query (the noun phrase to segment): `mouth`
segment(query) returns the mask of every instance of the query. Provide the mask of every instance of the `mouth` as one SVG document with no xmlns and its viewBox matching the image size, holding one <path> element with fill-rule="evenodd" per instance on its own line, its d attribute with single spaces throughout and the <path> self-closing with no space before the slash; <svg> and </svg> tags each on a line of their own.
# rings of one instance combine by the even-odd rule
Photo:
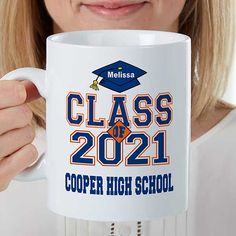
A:
<svg viewBox="0 0 236 236">
<path fill-rule="evenodd" d="M 93 3 L 86 3 L 88 4 L 83 3 L 82 2 L 81 7 L 84 7 L 94 14 L 95 14 L 104 18 L 111 19 L 118 19 L 135 13 L 139 11 L 148 3 L 150 3 L 148 1 L 136 2 L 130 2 L 128 4 L 126 0 L 126 2 L 117 1 L 113 2 L 109 1 L 111 2 L 103 2 L 97 3 L 99 2 Z"/>
</svg>

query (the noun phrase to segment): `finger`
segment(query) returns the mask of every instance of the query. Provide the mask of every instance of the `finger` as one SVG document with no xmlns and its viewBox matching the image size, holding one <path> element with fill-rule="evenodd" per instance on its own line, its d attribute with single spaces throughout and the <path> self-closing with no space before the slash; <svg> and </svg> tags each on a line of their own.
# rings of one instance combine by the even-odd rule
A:
<svg viewBox="0 0 236 236">
<path fill-rule="evenodd" d="M 26 91 L 24 85 L 17 81 L 8 81 L 0 80 L 0 109 L 19 105 L 24 103 L 25 101 L 27 96 Z"/>
<path fill-rule="evenodd" d="M 6 132 L 17 128 L 21 128 L 25 126 L 31 122 L 33 115 L 33 114 L 30 108 L 26 104 L 22 104 L 24 105 L 21 105 L 0 110 L 0 135 Z"/>
<path fill-rule="evenodd" d="M 36 87 L 32 82 L 28 80 L 20 81 L 10 81 L 0 80 L 0 109 L 15 106 L 22 104 L 26 102 L 29 102 L 36 99 L 40 97 L 40 95 L 37 88 Z"/>
<path fill-rule="evenodd" d="M 26 98 L 26 102 L 30 102 L 34 100 L 39 98 L 40 96 L 39 92 L 37 88 L 32 82 L 28 80 L 25 80 L 20 82 L 24 85 L 26 92 L 27 96 Z"/>
<path fill-rule="evenodd" d="M 7 156 L 13 153 L 22 147 L 32 142 L 35 136 L 35 131 L 33 127 L 29 125 L 19 129 L 15 129 L 8 132 L 0 136 L 0 158 L 2 158 Z"/>
<path fill-rule="evenodd" d="M 36 147 L 32 144 L 27 144 L 27 145 L 23 147 L 16 152 L 9 156 L 4 158 L 0 161 L 0 186 L 4 186 L 12 180 L 15 176 L 21 172 L 26 168 L 32 163 L 36 161 L 38 157 L 38 153 Z"/>
</svg>

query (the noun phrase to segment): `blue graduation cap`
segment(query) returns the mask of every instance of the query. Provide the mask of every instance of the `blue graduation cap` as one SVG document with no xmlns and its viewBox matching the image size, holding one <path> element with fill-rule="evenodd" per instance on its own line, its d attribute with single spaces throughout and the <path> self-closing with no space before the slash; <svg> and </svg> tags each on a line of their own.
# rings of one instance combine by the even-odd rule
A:
<svg viewBox="0 0 236 236">
<path fill-rule="evenodd" d="M 102 86 L 112 90 L 120 93 L 127 90 L 139 85 L 140 85 L 140 82 L 136 79 L 143 75 L 147 73 L 147 72 L 137 67 L 123 61 L 120 60 L 116 62 L 105 66 L 98 69 L 92 72 L 93 73 L 97 75 L 97 77 L 93 82 L 93 84 L 89 87 L 95 90 L 99 90 L 98 85 L 98 84 Z M 99 77 L 103 77 L 99 83 Z"/>
</svg>

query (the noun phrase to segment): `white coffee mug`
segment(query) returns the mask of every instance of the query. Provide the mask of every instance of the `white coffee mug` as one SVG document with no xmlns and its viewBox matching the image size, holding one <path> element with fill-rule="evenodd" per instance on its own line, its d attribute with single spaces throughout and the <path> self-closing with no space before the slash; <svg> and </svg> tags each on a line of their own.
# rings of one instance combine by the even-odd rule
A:
<svg viewBox="0 0 236 236">
<path fill-rule="evenodd" d="M 188 36 L 176 33 L 147 30 L 84 30 L 84 31 L 55 34 L 47 38 L 47 49 L 46 70 L 31 68 L 20 68 L 5 75 L 3 79 L 31 80 L 37 87 L 40 93 L 46 100 L 46 140 L 47 144 L 46 159 L 46 176 L 48 184 L 48 206 L 52 211 L 65 216 L 88 220 L 107 221 L 152 220 L 160 216 L 175 215 L 187 209 L 188 185 L 188 159 L 190 139 L 191 67 L 191 41 Z M 31 178 L 40 173 L 43 165 L 31 170 Z"/>
</svg>

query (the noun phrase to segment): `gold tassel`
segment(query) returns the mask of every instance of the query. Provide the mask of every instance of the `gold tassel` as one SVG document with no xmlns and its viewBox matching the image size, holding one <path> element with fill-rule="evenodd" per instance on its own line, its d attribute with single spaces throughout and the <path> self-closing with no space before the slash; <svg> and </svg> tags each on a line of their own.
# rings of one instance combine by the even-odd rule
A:
<svg viewBox="0 0 236 236">
<path fill-rule="evenodd" d="M 90 88 L 94 89 L 95 90 L 99 90 L 98 86 L 98 82 L 97 79 L 96 80 L 93 80 L 93 82 L 90 86 Z M 120 70 L 124 69 L 121 67 L 116 68 L 119 70 Z M 96 77 L 98 78 L 100 76 Z"/>
<path fill-rule="evenodd" d="M 98 81 L 97 80 L 93 80 L 93 84 L 90 85 L 90 89 L 91 88 L 95 90 L 99 90 L 98 85 Z"/>
</svg>

